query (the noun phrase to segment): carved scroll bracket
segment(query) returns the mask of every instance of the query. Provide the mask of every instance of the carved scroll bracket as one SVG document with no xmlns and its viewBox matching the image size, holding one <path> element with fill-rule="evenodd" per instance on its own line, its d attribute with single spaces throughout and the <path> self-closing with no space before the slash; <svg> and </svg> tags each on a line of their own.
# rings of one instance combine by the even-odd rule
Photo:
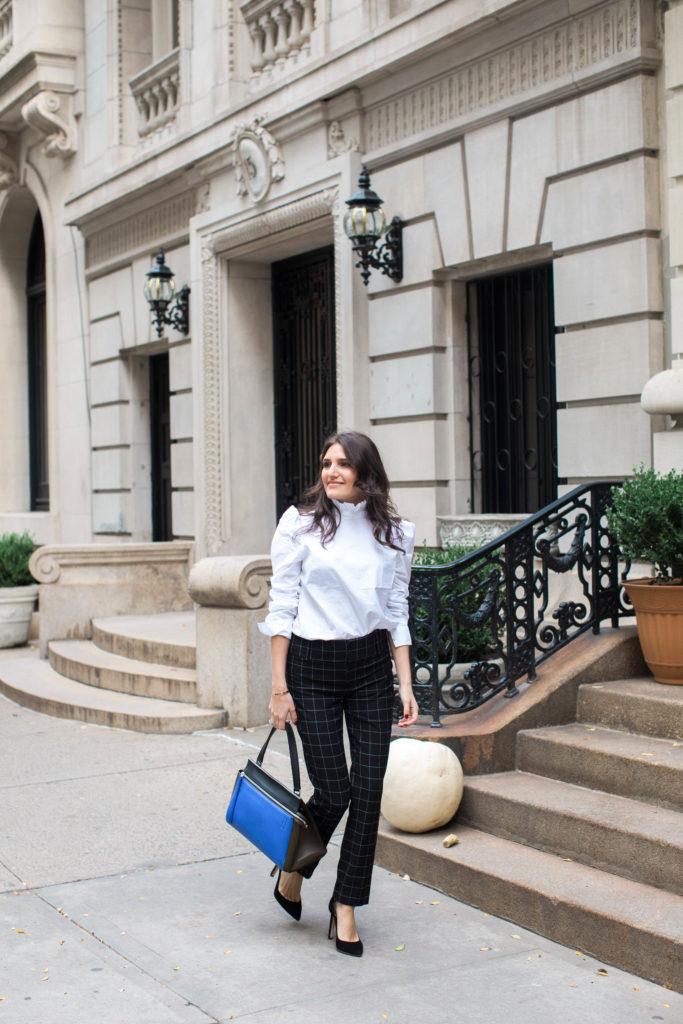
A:
<svg viewBox="0 0 683 1024">
<path fill-rule="evenodd" d="M 46 90 L 37 94 L 22 107 L 22 117 L 30 127 L 34 128 L 46 137 L 42 149 L 46 156 L 51 157 L 58 156 L 65 159 L 73 155 L 77 148 L 77 134 L 76 123 L 70 109 L 70 100 L 65 96 Z"/>
</svg>

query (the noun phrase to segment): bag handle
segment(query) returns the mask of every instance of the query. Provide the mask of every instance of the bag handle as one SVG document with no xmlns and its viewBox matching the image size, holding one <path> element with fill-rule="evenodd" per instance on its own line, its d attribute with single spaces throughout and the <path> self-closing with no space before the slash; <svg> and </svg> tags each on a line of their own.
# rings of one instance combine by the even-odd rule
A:
<svg viewBox="0 0 683 1024">
<path fill-rule="evenodd" d="M 298 754 L 296 742 L 291 724 L 286 721 L 285 726 L 287 734 L 291 766 L 291 771 L 293 782 L 293 790 L 296 795 L 300 796 L 301 785 Z M 256 763 L 261 767 L 269 743 L 274 733 L 278 730 L 273 726 L 270 733 L 264 743 L 256 759 Z"/>
</svg>

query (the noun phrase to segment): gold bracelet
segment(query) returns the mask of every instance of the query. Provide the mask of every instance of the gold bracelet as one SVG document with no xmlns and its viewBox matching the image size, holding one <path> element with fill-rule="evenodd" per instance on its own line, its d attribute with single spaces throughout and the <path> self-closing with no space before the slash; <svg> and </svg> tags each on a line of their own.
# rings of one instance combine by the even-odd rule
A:
<svg viewBox="0 0 683 1024">
<path fill-rule="evenodd" d="M 289 693 L 288 689 L 286 689 L 282 691 L 274 691 L 272 692 L 272 696 L 276 696 L 285 695 L 289 694 Z"/>
</svg>

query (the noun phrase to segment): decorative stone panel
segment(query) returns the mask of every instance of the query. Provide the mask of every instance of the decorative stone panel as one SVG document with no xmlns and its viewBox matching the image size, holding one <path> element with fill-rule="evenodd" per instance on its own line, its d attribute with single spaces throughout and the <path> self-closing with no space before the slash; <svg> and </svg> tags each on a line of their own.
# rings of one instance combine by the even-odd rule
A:
<svg viewBox="0 0 683 1024">
<path fill-rule="evenodd" d="M 367 111 L 365 122 L 366 152 L 398 145 L 404 140 L 459 123 L 470 122 L 497 109 L 509 108 L 539 93 L 566 87 L 575 88 L 577 80 L 593 76 L 611 63 L 641 57 L 641 12 L 638 0 L 619 0 L 585 13 L 450 72 L 428 83 L 378 103 Z"/>
<path fill-rule="evenodd" d="M 523 515 L 503 514 L 486 514 L 455 516 L 438 516 L 437 521 L 442 547 L 457 544 L 480 547 L 496 539 L 509 530 L 523 523 L 527 517 Z"/>
</svg>

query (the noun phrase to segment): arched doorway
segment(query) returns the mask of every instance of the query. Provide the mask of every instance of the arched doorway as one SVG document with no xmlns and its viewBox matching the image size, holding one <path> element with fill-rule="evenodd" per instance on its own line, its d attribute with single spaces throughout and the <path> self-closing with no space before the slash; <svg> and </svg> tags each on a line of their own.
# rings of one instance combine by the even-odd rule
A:
<svg viewBox="0 0 683 1024">
<path fill-rule="evenodd" d="M 34 220 L 28 248 L 26 281 L 27 315 L 28 410 L 29 414 L 30 504 L 30 511 L 49 511 L 49 487 L 47 393 L 46 301 L 46 286 L 45 245 L 42 221 L 38 212 Z"/>
</svg>

